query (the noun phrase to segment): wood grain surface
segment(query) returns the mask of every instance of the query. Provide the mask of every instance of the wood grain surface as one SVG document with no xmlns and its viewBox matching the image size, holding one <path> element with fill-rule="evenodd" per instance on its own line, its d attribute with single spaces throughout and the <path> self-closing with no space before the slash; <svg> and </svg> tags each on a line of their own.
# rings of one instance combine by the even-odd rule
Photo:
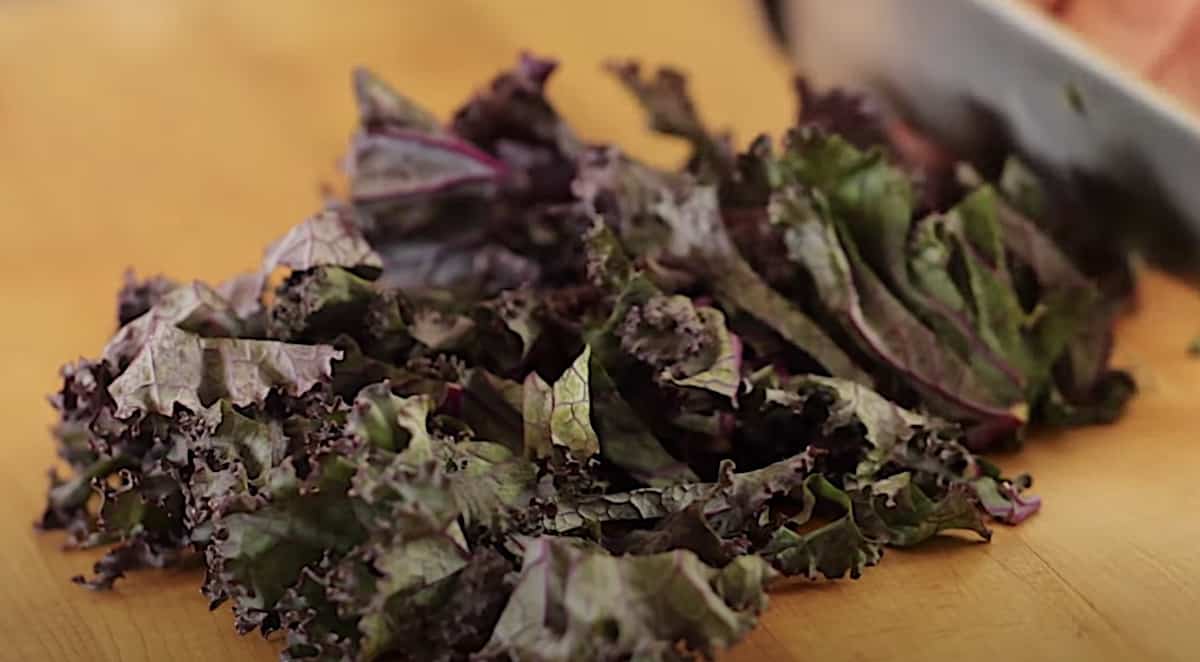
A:
<svg viewBox="0 0 1200 662">
<path fill-rule="evenodd" d="M 756 130 L 782 129 L 793 110 L 786 65 L 772 53 L 748 4 L 728 1 L 492 2 L 307 2 L 2 0 L 0 4 L 0 309 L 4 330 L 0 369 L 0 419 L 5 427 L 0 465 L 0 660 L 271 660 L 279 643 L 234 635 L 227 611 L 207 612 L 196 570 L 140 572 L 110 593 L 89 593 L 66 580 L 88 569 L 97 553 L 60 553 L 61 536 L 33 532 L 53 455 L 44 395 L 56 387 L 55 368 L 67 359 L 96 354 L 114 327 L 114 294 L 126 264 L 145 272 L 214 280 L 257 263 L 262 246 L 317 206 L 319 183 L 336 179 L 336 162 L 354 119 L 346 72 L 365 63 L 443 115 L 525 46 L 558 56 L 567 63 L 552 84 L 554 100 L 586 138 L 625 141 L 639 156 L 666 163 L 681 157 L 680 146 L 644 135 L 637 111 L 597 67 L 604 57 L 634 55 L 653 63 L 678 62 L 694 73 L 694 91 L 711 123 L 731 127 L 743 141 Z M 1200 446 L 1197 442 L 1200 360 L 1187 359 L 1184 347 L 1200 330 L 1200 297 L 1163 276 L 1146 274 L 1140 311 L 1121 324 L 1118 362 L 1135 370 L 1143 390 L 1120 425 L 1038 437 L 1020 454 L 998 458 L 1008 469 L 1034 471 L 1045 511 L 1018 528 L 1001 528 L 990 546 L 948 537 L 913 553 L 892 551 L 858 582 L 794 583 L 778 590 L 760 627 L 725 660 L 1194 660 L 1200 658 Z"/>
</svg>

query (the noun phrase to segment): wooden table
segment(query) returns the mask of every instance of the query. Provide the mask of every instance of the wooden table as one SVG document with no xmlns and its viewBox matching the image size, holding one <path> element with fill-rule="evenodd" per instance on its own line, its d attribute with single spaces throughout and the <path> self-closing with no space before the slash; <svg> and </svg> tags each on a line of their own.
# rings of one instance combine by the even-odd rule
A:
<svg viewBox="0 0 1200 662">
<path fill-rule="evenodd" d="M 335 177 L 335 162 L 354 119 L 346 72 L 354 64 L 368 64 L 443 115 L 523 47 L 534 46 L 567 62 L 553 84 L 553 98 L 585 137 L 625 142 L 637 154 L 664 163 L 680 157 L 680 146 L 645 135 L 634 107 L 597 68 L 604 56 L 636 55 L 652 63 L 677 62 L 699 73 L 693 84 L 707 117 L 748 139 L 756 129 L 780 130 L 793 112 L 786 65 L 771 52 L 747 6 L 727 1 L 513 2 L 287 2 L 212 2 L 28 0 L 0 4 L 0 310 L 6 326 L 0 371 L 0 417 L 7 430 L 0 474 L 0 660 L 270 660 L 278 644 L 233 634 L 227 611 L 207 612 L 195 571 L 150 571 L 131 578 L 112 593 L 94 594 L 68 583 L 68 576 L 87 570 L 97 554 L 57 552 L 62 537 L 33 532 L 52 455 L 44 395 L 56 386 L 55 367 L 79 355 L 95 355 L 114 327 L 114 295 L 123 267 L 214 280 L 256 263 L 263 245 L 318 205 L 318 183 Z M 892 552 L 859 582 L 796 584 L 778 591 L 760 629 L 725 658 L 733 660 L 1107 660 L 1200 658 L 1200 456 L 1196 433 L 1200 360 L 1188 360 L 1184 347 L 1200 329 L 1200 296 L 1151 273 L 1142 283 L 1143 309 L 1121 325 L 1119 363 L 1133 368 L 1144 389 L 1121 424 L 1037 439 L 1023 453 L 1000 459 L 1009 469 L 1035 471 L 1046 510 L 1019 528 L 999 530 L 990 546 L 946 539 L 912 552 Z"/>
</svg>

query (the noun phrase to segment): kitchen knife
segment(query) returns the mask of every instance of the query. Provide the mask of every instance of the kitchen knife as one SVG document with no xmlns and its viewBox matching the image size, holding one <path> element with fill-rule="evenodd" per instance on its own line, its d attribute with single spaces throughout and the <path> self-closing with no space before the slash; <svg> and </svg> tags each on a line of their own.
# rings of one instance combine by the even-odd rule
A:
<svg viewBox="0 0 1200 662">
<path fill-rule="evenodd" d="M 1084 176 L 1112 183 L 1145 201 L 1142 215 L 1120 228 L 1097 227 L 1097 232 L 1118 231 L 1134 238 L 1153 261 L 1193 276 L 1200 271 L 1200 121 L 1176 101 L 1108 59 L 1031 7 L 1013 0 L 777 0 L 767 12 L 799 69 L 818 89 L 839 86 L 873 89 L 887 106 L 967 156 L 996 141 L 997 122 L 1016 151 L 1067 180 Z"/>
</svg>

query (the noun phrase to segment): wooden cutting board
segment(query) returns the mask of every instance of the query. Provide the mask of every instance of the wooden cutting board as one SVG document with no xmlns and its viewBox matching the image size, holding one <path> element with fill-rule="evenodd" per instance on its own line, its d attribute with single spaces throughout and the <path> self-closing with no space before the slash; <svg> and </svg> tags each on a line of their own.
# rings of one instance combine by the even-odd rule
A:
<svg viewBox="0 0 1200 662">
<path fill-rule="evenodd" d="M 45 394 L 56 388 L 55 368 L 68 359 L 96 354 L 114 327 L 114 294 L 126 265 L 183 278 L 217 279 L 256 263 L 265 244 L 316 207 L 320 182 L 336 179 L 336 162 L 354 119 L 346 72 L 365 63 L 443 115 L 526 46 L 567 62 L 552 86 L 554 101 L 588 139 L 620 141 L 641 157 L 667 164 L 682 156 L 681 146 L 644 134 L 637 110 L 597 66 L 604 57 L 634 55 L 654 64 L 674 61 L 694 72 L 694 90 L 711 124 L 732 127 L 743 142 L 759 129 L 778 131 L 788 123 L 793 108 L 786 65 L 772 53 L 749 6 L 725 0 L 585 3 L 565 2 L 306 2 L 16 0 L 0 4 L 0 312 L 5 320 L 0 369 L 0 417 L 7 431 L 0 469 L 0 660 L 272 660 L 279 643 L 234 635 L 227 611 L 207 612 L 196 571 L 143 571 L 102 595 L 69 584 L 70 575 L 87 571 L 97 553 L 59 553 L 60 535 L 33 532 L 53 456 Z M 1200 451 L 1197 436 L 1200 359 L 1189 359 L 1184 348 L 1200 330 L 1200 297 L 1163 276 L 1148 274 L 1141 287 L 1142 309 L 1121 325 L 1118 362 L 1136 373 L 1143 391 L 1120 424 L 1039 437 L 1019 454 L 998 458 L 1008 469 L 1034 472 L 1045 510 L 1020 528 L 1001 528 L 989 546 L 950 537 L 913 552 L 891 551 L 858 582 L 794 583 L 778 590 L 760 628 L 725 660 L 1062 660 L 1197 659 L 1200 641 Z"/>
</svg>

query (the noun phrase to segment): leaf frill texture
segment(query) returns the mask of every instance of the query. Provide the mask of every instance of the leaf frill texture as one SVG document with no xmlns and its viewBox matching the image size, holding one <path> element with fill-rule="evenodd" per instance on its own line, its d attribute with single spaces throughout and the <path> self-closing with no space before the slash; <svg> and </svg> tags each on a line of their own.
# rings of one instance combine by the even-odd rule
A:
<svg viewBox="0 0 1200 662">
<path fill-rule="evenodd" d="M 850 92 L 822 93 L 800 84 L 805 111 L 778 149 L 764 136 L 739 155 L 728 136 L 710 131 L 675 69 L 645 75 L 635 62 L 609 67 L 647 111 L 651 128 L 689 142 L 693 155 L 677 172 L 649 167 L 613 146 L 583 143 L 545 95 L 555 62 L 526 54 L 444 122 L 363 69 L 353 74 L 360 121 L 348 155 L 349 197 L 329 204 L 268 247 L 260 264 L 217 285 L 129 275 L 118 297 L 118 329 L 99 357 L 64 367 L 54 432 L 68 475 L 53 474 L 40 527 L 68 531 L 68 546 L 109 549 L 83 584 L 102 591 L 133 570 L 202 561 L 210 604 L 231 603 L 238 632 L 283 632 L 283 660 L 673 661 L 711 657 L 753 629 L 774 577 L 860 578 L 893 547 L 917 546 L 948 530 L 986 542 L 990 522 L 1019 523 L 1041 508 L 1026 476 L 1007 477 L 977 452 L 1019 441 L 1029 427 L 1112 421 L 1133 390 L 1132 379 L 1108 365 L 1112 321 L 1121 301 L 1052 238 L 1037 216 L 1051 196 L 1017 163 L 995 184 L 966 169 L 940 184 L 929 179 L 940 170 L 906 160 L 868 101 Z"/>
</svg>

